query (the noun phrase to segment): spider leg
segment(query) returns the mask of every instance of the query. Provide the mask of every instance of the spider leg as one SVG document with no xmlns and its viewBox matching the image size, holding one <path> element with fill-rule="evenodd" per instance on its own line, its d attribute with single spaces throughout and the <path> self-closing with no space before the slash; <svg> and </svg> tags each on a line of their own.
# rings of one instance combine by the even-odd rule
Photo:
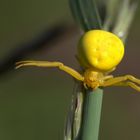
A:
<svg viewBox="0 0 140 140">
<path fill-rule="evenodd" d="M 135 84 L 136 83 L 130 82 L 126 81 L 128 82 L 122 82 L 112 85 L 113 86 L 129 86 L 134 89 L 140 92 L 140 87 Z"/>
<path fill-rule="evenodd" d="M 140 92 L 140 86 L 136 85 L 139 84 L 140 84 L 140 80 L 130 75 L 125 75 L 127 76 L 123 76 L 112 78 L 105 80 L 101 86 L 105 87 L 108 86 L 129 86 L 134 89 Z"/>
<path fill-rule="evenodd" d="M 106 72 L 106 75 L 110 74 L 112 72 L 117 68 L 115 67 L 110 70 Z"/>
<path fill-rule="evenodd" d="M 108 79 L 104 81 L 103 86 L 110 86 L 124 81 L 128 81 L 128 80 L 134 83 L 139 84 L 140 84 L 140 80 L 136 78 L 133 76 L 129 75 L 125 75 L 125 76 L 116 77 Z"/>
<path fill-rule="evenodd" d="M 114 78 L 113 77 L 113 75 L 108 75 L 104 77 L 103 80 L 106 80 Z"/>
<path fill-rule="evenodd" d="M 73 69 L 69 67 L 64 65 L 64 64 L 60 62 L 56 62 L 42 61 L 19 61 L 21 62 L 17 62 L 16 65 L 16 69 L 21 67 L 28 66 L 44 67 L 57 67 L 61 70 L 64 71 L 75 78 L 76 79 L 80 81 L 83 81 L 84 79 L 84 78 L 80 73 Z"/>
<path fill-rule="evenodd" d="M 140 84 L 140 79 L 138 79 L 131 75 L 125 75 L 124 77 L 125 79 L 135 83 L 138 84 Z"/>
<path fill-rule="evenodd" d="M 105 79 L 105 80 L 102 84 L 101 86 L 106 87 L 107 86 L 111 86 L 119 83 L 123 81 L 127 81 L 125 80 L 127 79 L 124 80 L 124 77 L 113 77 L 109 79 Z"/>
</svg>

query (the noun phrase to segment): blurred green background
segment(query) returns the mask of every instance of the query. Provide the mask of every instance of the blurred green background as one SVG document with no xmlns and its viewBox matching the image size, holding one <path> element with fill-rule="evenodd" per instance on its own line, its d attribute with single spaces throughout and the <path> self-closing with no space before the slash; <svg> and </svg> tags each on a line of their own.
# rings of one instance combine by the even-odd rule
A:
<svg viewBox="0 0 140 140">
<path fill-rule="evenodd" d="M 73 89 L 75 83 L 71 77 L 64 73 L 56 69 L 34 68 L 22 68 L 1 76 L 0 79 L 0 140 L 63 140 L 63 132 L 65 120 L 70 102 Z M 76 47 L 79 37 L 79 30 L 74 22 L 69 9 L 68 0 L 63 0 L 59 1 L 55 0 L 0 0 L 0 15 L 1 19 L 0 24 L 0 58 L 2 59 L 14 48 L 19 46 L 17 45 L 32 39 L 45 29 L 64 22 L 70 24 L 70 29 L 56 41 L 52 43 L 44 49 L 30 55 L 25 59 L 60 61 L 74 68 L 78 68 L 79 66 L 75 58 L 76 51 Z M 128 87 L 110 87 L 105 89 L 104 94 L 100 133 L 100 140 L 140 140 L 140 94 L 136 91 Z M 132 74 L 140 78 L 140 48 L 139 44 L 140 28 L 139 29 L 140 21 L 140 10 L 138 10 L 130 32 L 126 46 L 125 58 L 114 73 L 114 75 Z M 51 47 L 48 51 L 47 47 Z"/>
</svg>

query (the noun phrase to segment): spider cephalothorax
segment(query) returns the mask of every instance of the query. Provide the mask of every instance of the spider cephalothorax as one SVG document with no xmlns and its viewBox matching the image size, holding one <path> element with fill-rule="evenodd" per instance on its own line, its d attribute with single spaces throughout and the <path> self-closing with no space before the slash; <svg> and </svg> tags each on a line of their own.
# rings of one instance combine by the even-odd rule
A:
<svg viewBox="0 0 140 140">
<path fill-rule="evenodd" d="M 25 61 L 17 62 L 16 64 L 16 68 L 18 68 L 24 66 L 28 66 L 49 67 L 58 67 L 59 69 L 64 71 L 75 78 L 76 79 L 82 82 L 86 88 L 90 88 L 95 89 L 99 87 L 114 86 L 129 86 L 139 91 L 140 91 L 140 87 L 137 85 L 140 85 L 140 80 L 130 75 L 121 76 L 117 77 L 114 77 L 108 73 L 112 72 L 121 61 L 124 55 L 124 46 L 122 41 L 115 35 L 109 32 L 101 30 L 92 30 L 87 32 L 81 37 L 81 38 L 79 42 L 78 49 L 77 57 L 81 65 L 84 69 L 84 71 L 82 74 L 60 62 L 39 61 Z"/>
<path fill-rule="evenodd" d="M 85 87 L 88 86 L 86 87 L 90 87 L 94 89 L 95 89 L 102 85 L 104 80 L 104 74 L 100 72 L 95 71 L 91 69 L 87 69 L 84 73 L 84 83 Z"/>
<path fill-rule="evenodd" d="M 113 76 L 111 75 L 107 75 L 107 73 L 99 72 L 101 71 L 96 71 L 92 69 L 87 69 L 84 73 L 84 85 L 85 87 L 89 87 L 93 89 L 95 89 L 99 87 L 103 87 L 106 80 L 113 78 Z"/>
</svg>

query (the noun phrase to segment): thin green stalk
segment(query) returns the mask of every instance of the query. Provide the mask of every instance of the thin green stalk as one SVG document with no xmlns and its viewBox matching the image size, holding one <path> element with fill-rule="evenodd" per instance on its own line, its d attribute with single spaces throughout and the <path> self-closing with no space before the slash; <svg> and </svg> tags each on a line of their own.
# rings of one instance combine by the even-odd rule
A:
<svg viewBox="0 0 140 140">
<path fill-rule="evenodd" d="M 99 89 L 93 90 L 95 91 L 91 90 L 87 90 L 87 92 L 85 96 L 84 109 L 83 119 L 82 126 L 81 140 L 98 140 L 99 131 L 100 121 L 101 114 L 102 102 L 103 94 L 103 90 L 102 90 L 98 88 Z"/>
</svg>

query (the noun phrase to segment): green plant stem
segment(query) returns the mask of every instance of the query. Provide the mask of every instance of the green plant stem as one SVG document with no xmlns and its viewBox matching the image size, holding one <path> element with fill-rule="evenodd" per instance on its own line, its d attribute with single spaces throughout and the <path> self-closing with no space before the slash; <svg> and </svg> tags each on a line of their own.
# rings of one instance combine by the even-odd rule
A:
<svg viewBox="0 0 140 140">
<path fill-rule="evenodd" d="M 91 90 L 87 90 L 86 93 L 85 97 L 84 108 L 82 122 L 82 130 L 81 130 L 82 132 L 80 138 L 81 136 L 81 140 L 98 140 L 99 131 L 100 121 L 101 114 L 102 102 L 103 94 L 103 90 L 98 88 L 99 89 L 93 90 L 95 91 Z"/>
</svg>

